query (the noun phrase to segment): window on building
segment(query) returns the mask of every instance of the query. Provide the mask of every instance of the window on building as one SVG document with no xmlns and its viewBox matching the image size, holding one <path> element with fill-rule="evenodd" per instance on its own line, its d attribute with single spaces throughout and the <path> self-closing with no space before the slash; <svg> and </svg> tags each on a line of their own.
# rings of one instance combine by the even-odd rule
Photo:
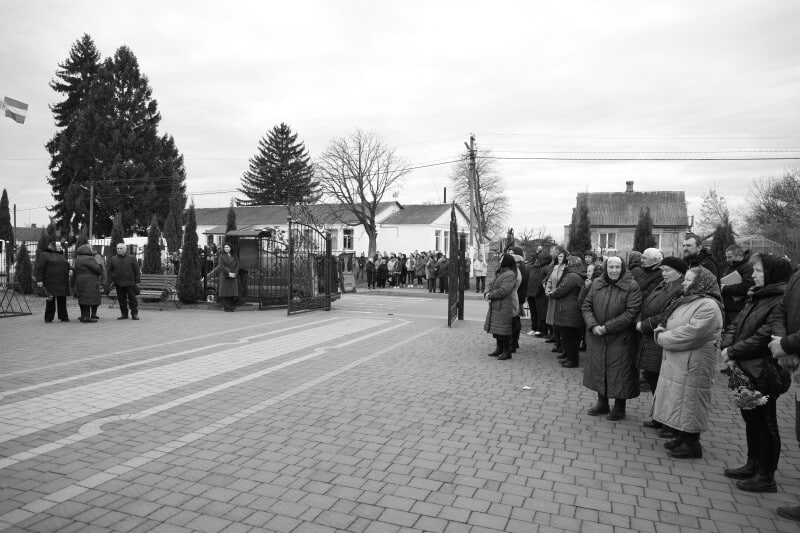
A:
<svg viewBox="0 0 800 533">
<path fill-rule="evenodd" d="M 653 234 L 654 240 L 655 238 L 655 243 L 654 247 L 658 249 L 661 249 L 662 241 L 662 234 L 658 233 L 659 234 Z"/>
<path fill-rule="evenodd" d="M 437 251 L 441 251 L 442 249 L 441 245 L 442 231 L 440 230 L 435 230 L 435 245 L 434 249 Z"/>
<path fill-rule="evenodd" d="M 331 249 L 334 250 L 338 250 L 338 230 L 336 229 L 330 229 L 329 232 L 331 240 Z"/>
<path fill-rule="evenodd" d="M 449 238 L 450 232 L 448 231 L 444 231 L 444 235 L 443 250 L 445 254 L 449 253 L 449 245 L 450 247 Z"/>
<path fill-rule="evenodd" d="M 599 248 L 606 250 L 612 250 L 616 249 L 617 233 L 599 233 Z"/>
<path fill-rule="evenodd" d="M 353 250 L 353 229 L 343 229 L 343 250 Z"/>
</svg>

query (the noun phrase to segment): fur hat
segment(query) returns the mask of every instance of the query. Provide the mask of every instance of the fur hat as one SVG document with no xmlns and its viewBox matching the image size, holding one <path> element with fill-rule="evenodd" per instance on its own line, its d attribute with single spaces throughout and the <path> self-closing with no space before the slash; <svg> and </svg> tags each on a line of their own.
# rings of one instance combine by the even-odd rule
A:
<svg viewBox="0 0 800 533">
<path fill-rule="evenodd" d="M 661 262 L 661 266 L 667 266 L 674 269 L 682 274 L 686 273 L 688 269 L 687 263 L 681 259 L 676 257 L 664 257 Z"/>
</svg>

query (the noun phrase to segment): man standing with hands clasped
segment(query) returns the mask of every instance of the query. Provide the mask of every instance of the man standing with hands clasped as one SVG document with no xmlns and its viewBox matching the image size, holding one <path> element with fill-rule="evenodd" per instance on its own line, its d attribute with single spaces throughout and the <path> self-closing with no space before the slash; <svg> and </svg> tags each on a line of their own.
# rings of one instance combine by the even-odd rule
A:
<svg viewBox="0 0 800 533">
<path fill-rule="evenodd" d="M 800 310 L 800 272 L 795 272 L 787 283 L 785 292 L 782 300 L 774 310 L 771 325 L 773 340 L 768 344 L 774 358 L 786 369 L 792 373 L 792 380 L 795 384 L 796 392 L 796 413 L 795 428 L 798 441 L 800 443 L 800 402 L 798 396 L 797 384 L 800 379 Z M 800 506 L 778 507 L 777 513 L 784 518 L 800 522 Z"/>
<path fill-rule="evenodd" d="M 108 270 L 108 277 L 110 281 L 114 282 L 118 301 L 120 307 L 121 315 L 117 320 L 123 320 L 128 318 L 128 308 L 130 307 L 131 318 L 138 321 L 138 303 L 136 295 L 138 292 L 138 286 L 141 280 L 141 275 L 138 263 L 135 258 L 127 253 L 127 248 L 125 244 L 119 243 L 116 248 L 117 255 L 113 256 L 110 260 Z"/>
</svg>

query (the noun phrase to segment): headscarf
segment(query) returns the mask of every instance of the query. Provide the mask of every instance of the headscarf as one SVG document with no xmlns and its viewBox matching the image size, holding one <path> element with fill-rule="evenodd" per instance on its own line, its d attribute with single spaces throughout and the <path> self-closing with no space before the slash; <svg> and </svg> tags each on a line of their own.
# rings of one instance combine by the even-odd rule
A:
<svg viewBox="0 0 800 533">
<path fill-rule="evenodd" d="M 605 282 L 610 285 L 615 285 L 618 281 L 622 279 L 627 269 L 625 262 L 621 257 L 615 256 L 610 257 L 606 258 L 603 264 L 603 271 L 602 275 Z M 608 275 L 608 263 L 613 260 L 614 261 L 619 261 L 621 265 L 621 269 L 619 277 L 617 280 L 612 280 Z"/>
<path fill-rule="evenodd" d="M 500 269 L 507 268 L 516 271 L 516 262 L 513 256 L 509 254 L 504 254 L 500 264 Z"/>
<path fill-rule="evenodd" d="M 790 263 L 783 259 L 767 254 L 755 256 L 752 262 L 760 261 L 763 265 L 764 277 L 764 285 L 776 284 L 781 283 L 786 283 L 792 275 L 793 271 Z"/>
<path fill-rule="evenodd" d="M 724 314 L 724 307 L 719 286 L 715 275 L 708 270 L 702 267 L 693 267 L 687 272 L 693 272 L 697 275 L 690 285 L 684 290 L 684 294 L 671 303 L 662 316 L 668 318 L 677 307 L 691 302 L 701 298 L 710 298 L 718 305 Z"/>
</svg>

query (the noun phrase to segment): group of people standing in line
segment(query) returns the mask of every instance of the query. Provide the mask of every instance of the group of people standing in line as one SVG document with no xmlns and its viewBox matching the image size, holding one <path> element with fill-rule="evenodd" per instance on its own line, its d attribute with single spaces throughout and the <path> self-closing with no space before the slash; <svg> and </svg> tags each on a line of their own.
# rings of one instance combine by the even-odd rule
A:
<svg viewBox="0 0 800 533">
<path fill-rule="evenodd" d="M 657 430 L 672 459 L 702 458 L 701 433 L 708 429 L 712 387 L 719 364 L 726 363 L 729 374 L 735 367 L 748 377 L 754 389 L 768 398 L 762 404 L 740 409 L 746 428 L 747 460 L 745 466 L 725 468 L 724 475 L 737 480 L 736 487 L 748 492 L 776 492 L 775 474 L 781 453 L 776 407 L 777 398 L 788 389 L 792 379 L 800 384 L 800 276 L 787 259 L 765 254 L 750 254 L 735 244 L 726 249 L 726 265 L 721 269 L 695 235 L 688 234 L 683 244 L 683 258 L 666 257 L 656 248 L 630 254 L 627 261 L 615 256 L 598 259 L 591 250 L 580 256 L 557 248 L 553 254 L 539 253 L 526 265 L 521 248 L 510 247 L 484 296 L 489 305 L 483 329 L 495 337 L 496 348 L 487 355 L 508 361 L 519 347 L 520 324 L 525 300 L 530 310 L 531 328 L 527 334 L 553 344 L 563 367 L 579 368 L 579 351 L 586 350 L 583 367 L 583 385 L 598 395 L 588 414 L 618 421 L 626 417 L 626 401 L 639 396 L 643 387 L 653 393 L 650 415 L 643 426 Z M 779 508 L 780 515 L 800 522 L 800 507 Z M 800 400 L 798 404 L 797 438 L 800 443 Z"/>
<path fill-rule="evenodd" d="M 399 288 L 403 287 L 412 288 L 416 287 L 427 288 L 429 293 L 438 292 L 442 293 L 449 291 L 450 261 L 442 252 L 425 251 L 421 252 L 416 251 L 409 254 L 379 252 L 368 258 L 363 255 L 355 261 L 358 269 L 357 276 L 365 274 L 369 289 L 382 288 Z"/>
</svg>

